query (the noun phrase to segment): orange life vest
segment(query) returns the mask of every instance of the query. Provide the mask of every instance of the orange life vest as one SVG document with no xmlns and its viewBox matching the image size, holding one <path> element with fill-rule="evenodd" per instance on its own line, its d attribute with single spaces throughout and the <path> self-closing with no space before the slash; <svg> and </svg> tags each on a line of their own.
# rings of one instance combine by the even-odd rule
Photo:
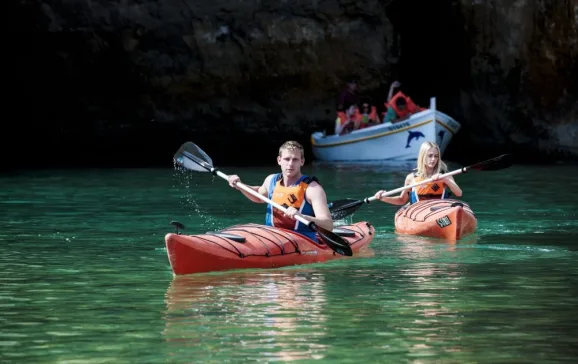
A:
<svg viewBox="0 0 578 364">
<path fill-rule="evenodd" d="M 373 105 L 369 114 L 365 115 L 358 110 L 357 108 L 356 110 L 355 119 L 360 128 L 364 128 L 364 127 L 368 126 L 369 121 L 377 121 L 378 119 L 377 112 L 377 108 Z"/>
<path fill-rule="evenodd" d="M 358 127 L 358 123 L 356 117 L 358 111 L 356 108 L 356 111 L 352 117 L 348 117 L 346 113 L 340 110 L 337 114 L 338 116 L 336 120 L 336 130 L 341 128 L 341 132 L 340 135 L 342 135 L 346 133 L 346 132 L 350 132 L 354 130 Z"/>
<path fill-rule="evenodd" d="M 305 193 L 310 183 L 314 182 L 318 182 L 316 178 L 303 175 L 293 186 L 285 186 L 281 184 L 282 180 L 282 174 L 278 172 L 271 180 L 268 190 L 268 197 L 273 201 L 285 207 L 295 207 L 302 215 L 315 216 L 312 205 L 306 200 Z M 268 204 L 266 216 L 266 225 L 278 227 L 296 231 L 306 236 L 317 242 L 316 233 L 306 225 L 298 221 L 284 215 L 284 213 Z"/>
<path fill-rule="evenodd" d="M 412 101 L 410 97 L 407 96 L 400 91 L 393 96 L 389 102 L 384 103 L 385 108 L 392 107 L 398 117 L 399 118 L 403 118 L 414 113 L 421 111 L 426 110 L 425 108 L 419 106 Z M 406 109 L 402 111 L 397 108 L 396 104 L 396 100 L 401 97 L 405 99 L 406 103 Z"/>
<path fill-rule="evenodd" d="M 439 181 L 435 181 L 426 184 L 414 187 L 412 189 L 410 192 L 410 201 L 412 204 L 419 201 L 423 200 L 436 199 L 443 199 L 448 197 L 447 189 L 447 185 L 443 182 Z M 414 176 L 413 183 L 418 183 L 426 179 L 421 177 Z"/>
</svg>

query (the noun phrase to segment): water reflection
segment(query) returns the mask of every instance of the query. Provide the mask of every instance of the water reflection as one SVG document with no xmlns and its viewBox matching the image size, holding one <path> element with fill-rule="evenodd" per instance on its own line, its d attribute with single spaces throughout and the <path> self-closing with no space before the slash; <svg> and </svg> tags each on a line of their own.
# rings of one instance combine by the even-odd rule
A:
<svg viewBox="0 0 578 364">
<path fill-rule="evenodd" d="M 446 250 L 432 250 L 428 242 L 411 242 L 398 249 L 407 249 L 402 255 L 413 257 L 412 261 L 397 260 L 393 265 L 382 264 L 381 274 L 363 264 L 335 270 L 296 271 L 236 272 L 229 274 L 186 276 L 175 277 L 167 290 L 164 338 L 169 345 L 168 351 L 175 357 L 192 354 L 218 360 L 233 360 L 238 359 L 267 360 L 328 359 L 337 352 L 348 349 L 347 342 L 354 339 L 359 350 L 348 357 L 364 359 L 363 350 L 376 350 L 397 355 L 400 350 L 414 356 L 438 356 L 444 353 L 465 354 L 469 351 L 466 345 L 454 340 L 464 334 L 464 323 L 459 294 L 465 267 L 452 261 L 440 263 L 434 260 L 445 260 Z M 447 249 L 456 249 L 448 244 Z"/>
<path fill-rule="evenodd" d="M 471 236 L 456 243 L 439 239 L 399 234 L 394 237 L 398 244 L 399 256 L 415 262 L 411 264 L 400 266 L 399 271 L 400 279 L 408 284 L 403 293 L 407 299 L 403 308 L 407 316 L 414 314 L 414 319 L 406 325 L 405 330 L 421 334 L 421 340 L 414 336 L 412 345 L 407 350 L 417 355 L 438 355 L 443 352 L 455 355 L 464 355 L 470 350 L 466 347 L 456 343 L 454 338 L 463 335 L 465 322 L 461 305 L 462 298 L 460 294 L 467 273 L 466 266 L 459 261 L 458 246 L 473 244 L 477 241 L 477 236 Z"/>
<path fill-rule="evenodd" d="M 409 251 L 413 252 L 423 258 L 422 254 L 430 254 L 430 253 L 440 249 L 448 251 L 454 251 L 459 247 L 463 247 L 477 243 L 479 239 L 479 236 L 475 234 L 469 235 L 459 240 L 455 241 L 422 236 L 399 234 L 395 234 L 395 240 L 399 242 L 402 248 L 402 252 Z"/>
<path fill-rule="evenodd" d="M 178 276 L 173 279 L 166 293 L 166 325 L 164 336 L 171 346 L 170 351 L 175 355 L 186 351 L 190 355 L 191 351 L 216 358 L 229 359 L 241 355 L 257 360 L 291 360 L 321 357 L 326 347 L 318 342 L 324 335 L 324 326 L 327 319 L 325 312 L 326 298 L 324 276 L 301 270 L 299 271 L 257 273 L 253 272 L 242 272 L 229 274 L 186 276 Z"/>
</svg>

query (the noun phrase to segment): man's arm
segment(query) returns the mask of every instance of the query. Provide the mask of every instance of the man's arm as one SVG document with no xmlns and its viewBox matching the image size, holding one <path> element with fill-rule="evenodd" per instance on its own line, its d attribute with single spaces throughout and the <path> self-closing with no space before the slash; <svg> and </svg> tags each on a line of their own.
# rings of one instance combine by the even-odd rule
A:
<svg viewBox="0 0 578 364">
<path fill-rule="evenodd" d="M 306 220 L 313 221 L 317 225 L 329 231 L 333 231 L 333 221 L 328 206 L 326 194 L 324 190 L 320 184 L 316 182 L 312 182 L 308 187 L 306 191 L 306 200 L 312 205 L 315 217 L 310 216 L 302 215 Z"/>
<path fill-rule="evenodd" d="M 264 203 L 266 202 L 244 190 L 237 186 L 236 187 L 236 182 L 241 182 L 238 176 L 234 175 L 229 177 L 229 181 L 230 185 L 242 192 L 248 199 L 256 203 Z M 274 175 L 269 175 L 264 181 L 261 186 L 252 186 L 246 185 L 251 189 L 266 197 L 268 196 L 268 187 L 270 182 Z"/>
<path fill-rule="evenodd" d="M 393 93 L 394 89 L 402 85 L 400 84 L 402 83 L 397 82 L 399 81 L 394 81 L 390 87 L 389 92 L 387 98 L 387 102 L 389 102 L 393 96 Z"/>
</svg>

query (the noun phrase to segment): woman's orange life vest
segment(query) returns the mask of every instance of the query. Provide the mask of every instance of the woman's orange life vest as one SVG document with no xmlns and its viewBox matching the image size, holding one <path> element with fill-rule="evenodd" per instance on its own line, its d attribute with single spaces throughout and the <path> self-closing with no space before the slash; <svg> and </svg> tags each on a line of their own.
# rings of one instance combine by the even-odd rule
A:
<svg viewBox="0 0 578 364">
<path fill-rule="evenodd" d="M 419 186 L 413 187 L 410 192 L 410 201 L 412 204 L 419 201 L 423 200 L 438 199 L 443 199 L 448 198 L 449 195 L 447 191 L 448 190 L 447 186 L 444 182 L 440 181 L 436 181 Z M 412 184 L 421 182 L 427 178 L 419 177 L 414 175 L 414 179 Z"/>
<path fill-rule="evenodd" d="M 384 103 L 385 108 L 391 107 L 395 111 L 398 118 L 403 118 L 420 111 L 426 110 L 426 108 L 421 107 L 414 103 L 411 98 L 407 96 L 400 91 L 393 96 L 389 102 Z M 406 109 L 402 111 L 397 108 L 396 104 L 396 100 L 401 97 L 405 99 L 406 103 Z"/>
</svg>

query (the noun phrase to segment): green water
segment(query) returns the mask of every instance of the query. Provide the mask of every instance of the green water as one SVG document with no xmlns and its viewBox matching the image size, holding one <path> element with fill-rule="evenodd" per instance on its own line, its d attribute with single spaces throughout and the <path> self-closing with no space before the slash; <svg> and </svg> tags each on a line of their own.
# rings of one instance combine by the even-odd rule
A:
<svg viewBox="0 0 578 364">
<path fill-rule="evenodd" d="M 0 239 L 2 250 L 0 261 L 0 363 L 230 363 L 248 361 L 268 362 L 296 360 L 344 363 L 381 362 L 434 363 L 482 363 L 577 362 L 578 306 L 577 228 L 578 184 L 575 166 L 516 166 L 500 172 L 474 172 L 455 177 L 479 219 L 478 232 L 455 246 L 430 239 L 397 236 L 393 231 L 394 206 L 377 203 L 362 206 L 353 219 L 372 221 L 378 233 L 371 245 L 373 256 L 339 260 L 328 263 L 264 271 L 254 270 L 173 277 L 162 241 L 171 220 L 181 221 L 189 233 L 205 232 L 244 222 L 263 222 L 265 205 L 252 203 L 218 177 L 199 173 L 182 174 L 169 169 L 130 169 L 27 172 L 0 176 Z M 316 175 L 327 189 L 329 200 L 372 196 L 377 189 L 401 187 L 406 173 L 404 169 L 381 166 L 354 167 L 345 165 L 332 168 L 318 165 L 305 168 Z M 246 183 L 260 183 L 266 174 L 277 171 L 273 168 L 223 169 L 224 173 L 239 174 Z"/>
</svg>

